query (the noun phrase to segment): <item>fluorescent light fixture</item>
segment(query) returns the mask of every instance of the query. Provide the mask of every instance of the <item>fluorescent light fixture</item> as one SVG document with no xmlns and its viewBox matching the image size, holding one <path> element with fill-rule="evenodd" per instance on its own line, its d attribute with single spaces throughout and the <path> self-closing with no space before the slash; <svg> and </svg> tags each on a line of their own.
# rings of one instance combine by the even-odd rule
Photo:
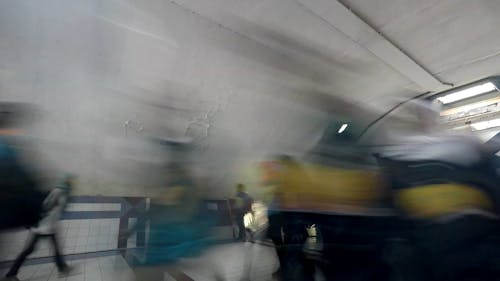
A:
<svg viewBox="0 0 500 281">
<path fill-rule="evenodd" d="M 490 120 L 470 124 L 470 125 L 475 131 L 484 130 L 496 127 L 500 127 L 500 118 L 496 119 Z"/>
<path fill-rule="evenodd" d="M 496 97 L 498 98 L 494 98 L 486 100 L 485 100 L 475 103 L 469 104 L 462 106 L 448 109 L 440 113 L 441 116 L 445 116 L 455 114 L 457 113 L 470 111 L 476 109 L 483 107 L 486 107 L 492 105 L 496 103 L 500 103 L 500 97 Z"/>
<path fill-rule="evenodd" d="M 345 131 L 345 130 L 348 126 L 349 125 L 345 123 L 343 124 L 342 125 L 339 129 L 338 132 L 339 134 Z"/>
<path fill-rule="evenodd" d="M 496 90 L 496 88 L 494 84 L 490 82 L 488 82 L 483 84 L 471 87 L 466 89 L 451 93 L 441 97 L 437 98 L 440 101 L 444 104 L 446 104 L 454 102 L 475 96 L 495 90 Z"/>
</svg>

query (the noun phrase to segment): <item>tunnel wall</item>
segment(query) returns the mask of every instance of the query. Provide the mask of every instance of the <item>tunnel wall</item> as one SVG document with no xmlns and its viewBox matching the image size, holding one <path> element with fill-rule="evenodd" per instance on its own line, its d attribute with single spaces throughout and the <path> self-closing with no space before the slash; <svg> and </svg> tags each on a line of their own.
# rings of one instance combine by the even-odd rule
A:
<svg viewBox="0 0 500 281">
<path fill-rule="evenodd" d="M 278 52 L 169 1 L 71 1 L 50 0 L 46 1 L 1 1 L 0 9 L 0 100 L 29 102 L 38 106 L 35 121 L 28 132 L 36 153 L 26 160 L 35 164 L 45 177 L 52 179 L 61 171 L 69 171 L 81 175 L 76 194 L 95 195 L 142 195 L 147 187 L 155 185 L 161 172 L 160 163 L 169 156 L 160 148 L 151 143 L 151 139 L 176 138 L 188 135 L 200 143 L 193 167 L 203 183 L 210 182 L 213 196 L 227 196 L 233 192 L 232 185 L 239 180 L 239 168 L 270 152 L 303 152 L 317 139 L 325 123 L 326 115 L 295 101 L 299 97 L 303 98 L 319 81 L 314 66 L 295 56 Z"/>
</svg>

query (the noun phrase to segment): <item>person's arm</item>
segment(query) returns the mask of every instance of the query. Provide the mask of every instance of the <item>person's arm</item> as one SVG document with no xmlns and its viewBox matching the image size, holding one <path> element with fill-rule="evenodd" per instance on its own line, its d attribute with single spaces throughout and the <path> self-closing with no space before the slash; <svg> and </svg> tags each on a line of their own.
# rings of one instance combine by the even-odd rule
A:
<svg viewBox="0 0 500 281">
<path fill-rule="evenodd" d="M 52 209 L 60 203 L 60 194 L 57 189 L 52 189 L 54 190 L 51 190 L 47 197 L 44 199 L 43 203 L 43 207 L 44 211 L 48 211 Z"/>
</svg>

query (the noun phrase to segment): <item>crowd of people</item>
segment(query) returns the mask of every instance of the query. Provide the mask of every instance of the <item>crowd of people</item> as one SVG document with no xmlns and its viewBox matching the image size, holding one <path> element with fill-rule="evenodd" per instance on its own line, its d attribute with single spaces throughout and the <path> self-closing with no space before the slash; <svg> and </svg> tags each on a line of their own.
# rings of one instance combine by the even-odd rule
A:
<svg viewBox="0 0 500 281">
<path fill-rule="evenodd" d="M 351 280 L 356 277 L 362 280 L 386 280 L 391 277 L 400 280 L 495 280 L 499 276 L 500 262 L 498 235 L 500 193 L 497 161 L 498 144 L 493 140 L 485 144 L 473 135 L 442 130 L 438 125 L 440 104 L 430 100 L 412 102 L 411 110 L 417 125 L 409 132 L 400 135 L 392 134 L 391 144 L 372 150 L 371 155 L 375 158 L 382 180 L 378 183 L 384 187 L 379 189 L 379 207 L 390 208 L 390 215 L 385 213 L 379 218 L 375 208 L 350 208 L 349 210 L 362 210 L 363 214 L 342 213 L 342 205 L 356 206 L 357 201 L 336 201 L 327 211 L 331 216 L 317 211 L 313 213 L 297 209 L 280 212 L 279 203 L 273 209 L 270 218 L 269 234 L 276 246 L 281 265 L 280 275 L 282 280 L 314 280 L 315 265 L 310 267 L 302 249 L 307 237 L 305 227 L 315 224 L 323 243 L 323 273 L 328 273 L 327 280 Z M 297 183 L 309 185 L 300 190 L 304 193 L 314 193 L 310 190 L 322 188 L 323 181 L 297 180 L 296 173 L 304 173 L 301 179 L 307 174 L 299 161 L 293 160 L 295 168 L 290 171 L 290 160 L 281 160 L 284 169 L 281 191 L 290 193 Z M 347 189 L 357 181 L 350 179 L 341 188 Z M 371 250 L 358 250 L 370 244 Z M 285 204 L 293 201 L 283 197 Z M 343 272 L 351 269 L 347 278 Z M 332 189 L 330 196 L 339 191 Z"/>
<path fill-rule="evenodd" d="M 397 275 L 400 280 L 463 280 L 500 276 L 500 244 L 497 240 L 500 204 L 499 179 L 496 170 L 498 146 L 494 141 L 484 144 L 470 135 L 460 135 L 439 130 L 436 124 L 439 111 L 431 101 L 415 102 L 415 113 L 420 125 L 412 133 L 396 138 L 394 144 L 374 153 L 389 190 L 389 204 L 402 225 L 400 231 L 376 242 L 382 249 L 381 258 L 392 274 Z M 131 229 L 123 235 L 127 237 L 147 222 L 149 226 L 147 247 L 137 254 L 133 264 L 137 280 L 163 280 L 164 271 L 176 274 L 175 263 L 181 258 L 198 255 L 205 249 L 214 244 L 210 231 L 215 222 L 204 211 L 199 189 L 184 162 L 173 159 L 165 167 L 166 180 L 163 189 L 152 199 L 148 209 Z M 16 126 L 16 112 L 4 107 L 0 117 L 0 206 L 1 230 L 23 227 L 29 228 L 30 234 L 23 250 L 16 258 L 6 276 L 10 280 L 16 280 L 19 269 L 41 239 L 47 239 L 52 243 L 56 265 L 61 274 L 69 274 L 72 268 L 65 263 L 59 244 L 57 226 L 77 177 L 71 174 L 65 174 L 57 185 L 48 193 L 42 191 L 36 179 L 16 156 L 15 141 L 22 133 Z M 296 267 L 289 266 L 291 260 L 305 264 L 308 260 L 301 254 L 307 235 L 307 223 L 302 221 L 288 221 L 280 216 L 280 198 L 286 186 L 276 191 L 276 195 L 270 204 L 269 236 L 275 244 L 281 264 L 281 269 L 275 277 L 284 280 L 314 280 L 313 276 L 305 274 L 296 275 Z M 236 241 L 247 241 L 245 215 L 252 211 L 253 200 L 243 184 L 237 184 L 232 211 L 234 222 L 238 230 Z M 282 161 L 289 169 L 298 165 L 290 157 L 283 157 Z M 176 150 L 189 154 L 189 144 L 176 144 Z M 179 160 L 185 156 L 178 154 Z M 329 233 L 325 230 L 323 237 Z"/>
</svg>

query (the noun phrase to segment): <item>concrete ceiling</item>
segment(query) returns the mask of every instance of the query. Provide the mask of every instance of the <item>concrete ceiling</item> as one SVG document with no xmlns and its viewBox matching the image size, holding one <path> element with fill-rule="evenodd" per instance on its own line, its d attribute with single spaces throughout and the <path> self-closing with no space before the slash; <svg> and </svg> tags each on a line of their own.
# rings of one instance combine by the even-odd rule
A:
<svg viewBox="0 0 500 281">
<path fill-rule="evenodd" d="M 352 0 L 343 2 L 350 8 L 408 53 L 417 61 L 423 65 L 433 74 L 446 81 L 459 84 L 498 73 L 498 67 L 492 67 L 498 60 L 500 38 L 493 35 L 500 20 L 497 15 L 500 11 L 500 6 L 498 2 L 493 0 L 471 1 L 462 0 L 426 1 L 384 1 L 380 0 L 372 1 L 365 1 Z"/>
<path fill-rule="evenodd" d="M 464 0 L 425 0 L 421 1 L 405 0 L 398 1 L 390 0 L 343 0 L 339 2 L 328 0 L 301 0 L 243 1 L 221 0 L 208 1 L 188 0 L 173 0 L 172 2 L 199 15 L 261 43 L 287 53 L 307 57 L 326 77 L 316 84 L 334 95 L 345 96 L 363 101 L 382 110 L 404 98 L 428 91 L 438 91 L 448 88 L 450 84 L 459 85 L 499 73 L 500 38 L 494 35 L 500 20 L 497 15 L 500 10 L 499 1 L 491 0 L 470 1 Z M 397 60 L 400 54 L 406 55 L 414 64 Z M 380 45 L 377 35 L 388 41 Z M 401 54 L 391 52 L 395 46 Z M 421 71 L 412 69 L 421 66 Z"/>
</svg>

